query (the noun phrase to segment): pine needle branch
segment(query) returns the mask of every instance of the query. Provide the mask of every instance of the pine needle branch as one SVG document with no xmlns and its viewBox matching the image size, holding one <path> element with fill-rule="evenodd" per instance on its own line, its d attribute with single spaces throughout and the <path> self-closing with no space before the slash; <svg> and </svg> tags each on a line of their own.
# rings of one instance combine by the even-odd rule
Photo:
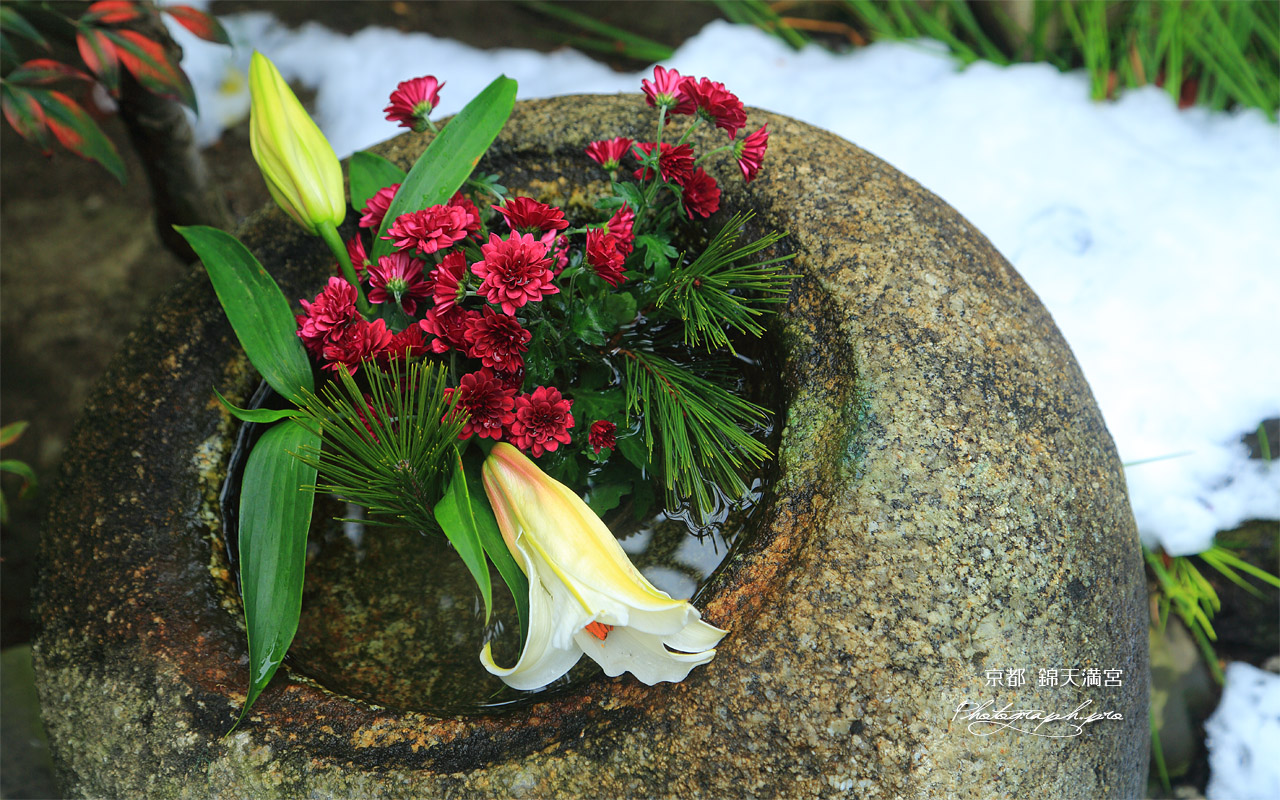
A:
<svg viewBox="0 0 1280 800">
<path fill-rule="evenodd" d="M 351 375 L 339 369 L 339 383 L 326 385 L 321 396 L 306 392 L 300 408 L 304 415 L 297 420 L 323 436 L 323 449 L 299 454 L 303 462 L 315 467 L 327 482 L 315 488 L 335 493 L 375 514 L 392 518 L 397 523 L 428 530 L 435 526 L 432 510 L 441 495 L 449 464 L 448 449 L 455 443 L 466 418 L 445 399 L 445 371 L 427 363 L 404 366 L 403 360 L 392 360 L 389 374 L 367 362 L 362 370 L 370 389 L 366 398 Z"/>
<path fill-rule="evenodd" d="M 771 458 L 770 450 L 744 429 L 761 424 L 767 419 L 767 411 L 681 366 L 650 352 L 624 349 L 618 352 L 625 357 L 625 386 L 628 416 L 638 414 L 642 417 L 645 442 L 652 464 L 655 445 L 662 453 L 662 477 L 670 494 L 694 499 L 699 514 L 705 522 L 714 506 L 708 484 L 712 482 L 733 499 L 740 498 L 748 491 L 740 473 Z"/>
<path fill-rule="evenodd" d="M 744 226 L 754 215 L 749 212 L 735 214 L 720 230 L 700 255 L 688 264 L 673 268 L 670 278 L 656 301 L 658 308 L 671 303 L 685 324 L 685 343 L 690 346 L 703 345 L 709 352 L 723 348 L 735 353 L 728 334 L 729 329 L 758 337 L 765 331 L 758 318 L 772 310 L 767 305 L 785 302 L 793 275 L 782 272 L 784 262 L 795 256 L 790 254 L 753 262 L 747 260 L 784 238 L 784 233 L 774 232 L 742 246 L 735 247 Z"/>
</svg>

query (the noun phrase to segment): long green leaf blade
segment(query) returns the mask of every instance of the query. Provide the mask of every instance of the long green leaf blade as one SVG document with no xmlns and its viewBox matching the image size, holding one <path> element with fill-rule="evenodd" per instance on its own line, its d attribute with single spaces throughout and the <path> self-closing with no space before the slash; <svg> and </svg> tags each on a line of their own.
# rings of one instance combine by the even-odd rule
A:
<svg viewBox="0 0 1280 800">
<path fill-rule="evenodd" d="M 460 455 L 455 446 L 453 450 L 454 472 L 444 495 L 434 508 L 435 517 L 441 528 L 471 573 L 481 591 L 485 608 L 485 623 L 489 621 L 492 609 L 492 589 L 488 568 L 470 500 L 465 473 Z"/>
<path fill-rule="evenodd" d="M 351 157 L 349 165 L 349 179 L 352 207 L 358 211 L 362 210 L 367 204 L 369 199 L 381 189 L 403 181 L 406 176 L 406 172 L 382 156 L 363 151 L 357 151 Z"/>
<path fill-rule="evenodd" d="M 202 260 L 224 311 L 251 362 L 273 389 L 289 400 L 299 403 L 304 392 L 314 392 L 314 379 L 307 355 L 296 333 L 296 320 L 285 297 L 276 283 L 247 248 L 232 236 L 220 230 L 205 226 L 175 227 Z"/>
<path fill-rule="evenodd" d="M 373 261 L 392 252 L 392 243 L 382 237 L 397 217 L 405 213 L 447 202 L 471 174 L 479 160 L 498 135 L 514 107 L 517 82 L 501 75 L 464 107 L 433 140 L 414 165 L 391 204 L 375 239 L 371 256 Z"/>
<path fill-rule="evenodd" d="M 268 429 L 251 451 L 242 481 L 239 527 L 240 575 L 249 645 L 250 688 L 237 725 L 272 678 L 281 663 L 296 632 L 300 616 L 307 536 L 313 508 L 316 471 L 294 455 L 306 448 L 319 448 L 320 436 L 295 423 L 285 422 Z"/>
<path fill-rule="evenodd" d="M 481 471 L 482 460 L 477 459 L 467 465 L 468 486 L 472 509 L 482 547 L 506 584 L 515 601 L 520 630 L 520 639 L 522 648 L 528 633 L 529 607 L 529 585 L 527 577 L 515 560 L 506 544 L 483 486 Z"/>
</svg>

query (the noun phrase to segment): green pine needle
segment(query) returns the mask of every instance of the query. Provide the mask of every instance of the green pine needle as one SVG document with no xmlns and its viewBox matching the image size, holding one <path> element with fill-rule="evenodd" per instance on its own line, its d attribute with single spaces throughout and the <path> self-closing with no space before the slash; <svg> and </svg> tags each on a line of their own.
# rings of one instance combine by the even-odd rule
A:
<svg viewBox="0 0 1280 800">
<path fill-rule="evenodd" d="M 327 384 L 320 396 L 306 392 L 298 421 L 323 435 L 323 448 L 317 452 L 306 452 L 298 457 L 317 469 L 327 483 L 316 486 L 317 490 L 335 493 L 375 514 L 391 519 L 381 524 L 402 524 L 422 530 L 435 529 L 432 509 L 440 497 L 452 462 L 448 457 L 466 418 L 463 412 L 454 413 L 451 403 L 445 399 L 445 371 L 430 364 L 404 364 L 403 360 L 392 360 L 389 373 L 366 362 L 362 373 L 369 386 L 367 401 L 353 377 L 339 369 L 339 382 Z"/>
<path fill-rule="evenodd" d="M 708 483 L 714 484 L 735 501 L 748 491 L 740 473 L 771 458 L 769 449 L 743 428 L 761 424 L 767 419 L 767 411 L 686 368 L 648 351 L 623 349 L 618 352 L 625 357 L 625 387 L 628 417 L 638 414 L 643 418 L 644 441 L 653 464 L 655 446 L 662 454 L 662 475 L 669 494 L 693 499 L 701 521 L 706 522 L 715 505 Z"/>
<path fill-rule="evenodd" d="M 746 261 L 752 256 L 776 244 L 786 234 L 774 232 L 740 247 L 735 247 L 744 226 L 752 217 L 752 213 L 737 213 L 724 225 L 700 255 L 687 265 L 674 267 L 655 304 L 661 308 L 671 304 L 684 321 L 685 343 L 690 346 L 702 345 L 709 351 L 724 349 L 735 352 L 728 334 L 729 329 L 758 337 L 765 332 L 758 319 L 770 310 L 760 305 L 785 302 L 793 275 L 782 273 L 782 264 L 795 256 L 790 254 L 755 262 Z"/>
</svg>

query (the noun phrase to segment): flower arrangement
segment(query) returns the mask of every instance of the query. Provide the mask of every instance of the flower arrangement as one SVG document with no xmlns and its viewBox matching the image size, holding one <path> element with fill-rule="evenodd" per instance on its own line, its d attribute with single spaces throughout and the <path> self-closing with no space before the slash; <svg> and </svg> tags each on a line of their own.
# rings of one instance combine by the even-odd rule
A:
<svg viewBox="0 0 1280 800">
<path fill-rule="evenodd" d="M 348 212 L 340 165 L 323 136 L 268 59 L 255 53 L 251 69 L 253 151 L 275 201 L 305 230 L 323 239 L 338 261 L 337 274 L 296 312 L 250 252 L 231 236 L 207 227 L 179 229 L 201 257 L 232 326 L 255 368 L 294 407 L 275 410 L 226 407 L 241 420 L 271 424 L 248 457 L 242 481 L 238 550 L 252 674 L 245 712 L 277 670 L 297 628 L 307 533 L 316 489 L 366 508 L 370 523 L 403 525 L 446 536 L 480 588 L 487 618 L 492 606 L 491 564 L 515 598 L 522 645 L 516 665 L 500 667 L 486 644 L 480 655 L 484 667 L 514 689 L 539 689 L 564 674 L 586 653 L 611 676 L 629 672 L 647 684 L 682 680 L 694 666 L 710 661 L 724 631 L 701 620 L 696 608 L 655 588 L 637 571 L 600 517 L 629 497 L 643 514 L 660 483 L 668 506 L 705 521 L 721 496 L 736 501 L 748 494 L 744 473 L 771 457 L 755 434 L 768 412 L 738 394 L 724 365 L 738 335 L 762 336 L 762 317 L 790 291 L 778 232 L 741 242 L 750 214 L 733 213 L 696 253 L 676 248 L 720 209 L 720 185 L 706 168 L 727 163 L 749 183 L 761 170 L 769 136 L 765 127 L 747 135 L 744 105 L 720 83 L 657 67 L 641 88 L 657 116 L 654 142 L 609 137 L 589 144 L 583 157 L 596 163 L 609 188 L 588 210 L 568 210 L 507 192 L 497 177 L 473 171 L 514 107 L 515 82 L 500 76 L 443 127 L 429 119 L 444 85 L 431 75 L 400 83 L 385 110 L 388 120 L 435 137 L 409 173 L 375 155 L 357 152 L 349 164 L 350 204 L 360 215 L 356 234 L 344 242 L 337 231 Z M 689 134 L 703 124 L 725 131 L 727 142 L 699 156 Z"/>
</svg>

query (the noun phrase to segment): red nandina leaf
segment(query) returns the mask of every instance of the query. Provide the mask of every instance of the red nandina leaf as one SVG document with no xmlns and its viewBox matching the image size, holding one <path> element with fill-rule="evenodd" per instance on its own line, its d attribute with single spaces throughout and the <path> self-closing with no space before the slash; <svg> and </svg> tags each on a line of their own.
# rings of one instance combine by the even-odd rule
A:
<svg viewBox="0 0 1280 800">
<path fill-rule="evenodd" d="M 88 11 L 81 19 L 87 21 L 95 21 L 107 24 L 115 25 L 143 18 L 146 12 L 133 0 L 101 0 L 90 5 Z"/>
<path fill-rule="evenodd" d="M 77 45 L 81 56 L 85 63 L 113 95 L 117 95 L 119 90 L 119 64 L 115 49 L 106 35 L 102 31 L 86 26 L 77 26 Z"/>
<path fill-rule="evenodd" d="M 45 156 L 50 156 L 52 152 L 49 140 L 44 111 L 28 90 L 6 83 L 0 84 L 0 106 L 6 119 L 16 132 L 29 142 L 40 148 Z"/>
<path fill-rule="evenodd" d="M 43 110 L 50 129 L 64 147 L 82 157 L 98 162 L 122 183 L 125 179 L 125 167 L 115 147 L 83 108 L 71 98 L 61 92 L 46 90 L 33 90 L 32 94 Z"/>
<path fill-rule="evenodd" d="M 196 110 L 196 101 L 193 90 L 185 74 L 169 57 L 162 45 L 135 31 L 122 30 L 105 32 L 114 46 L 121 63 L 147 90 L 159 95 L 175 97 L 192 109 Z"/>
<path fill-rule="evenodd" d="M 209 14 L 189 6 L 179 5 L 162 7 L 162 11 L 168 14 L 176 21 L 196 36 L 207 41 L 222 44 L 230 44 L 230 40 L 226 31 L 216 18 Z"/>
<path fill-rule="evenodd" d="M 39 86 L 51 84 L 60 80 L 69 79 L 81 80 L 89 82 L 93 80 L 89 75 L 75 68 L 60 62 L 50 59 L 41 58 L 27 61 L 22 64 L 7 76 L 7 80 L 13 83 L 29 86 Z"/>
</svg>

